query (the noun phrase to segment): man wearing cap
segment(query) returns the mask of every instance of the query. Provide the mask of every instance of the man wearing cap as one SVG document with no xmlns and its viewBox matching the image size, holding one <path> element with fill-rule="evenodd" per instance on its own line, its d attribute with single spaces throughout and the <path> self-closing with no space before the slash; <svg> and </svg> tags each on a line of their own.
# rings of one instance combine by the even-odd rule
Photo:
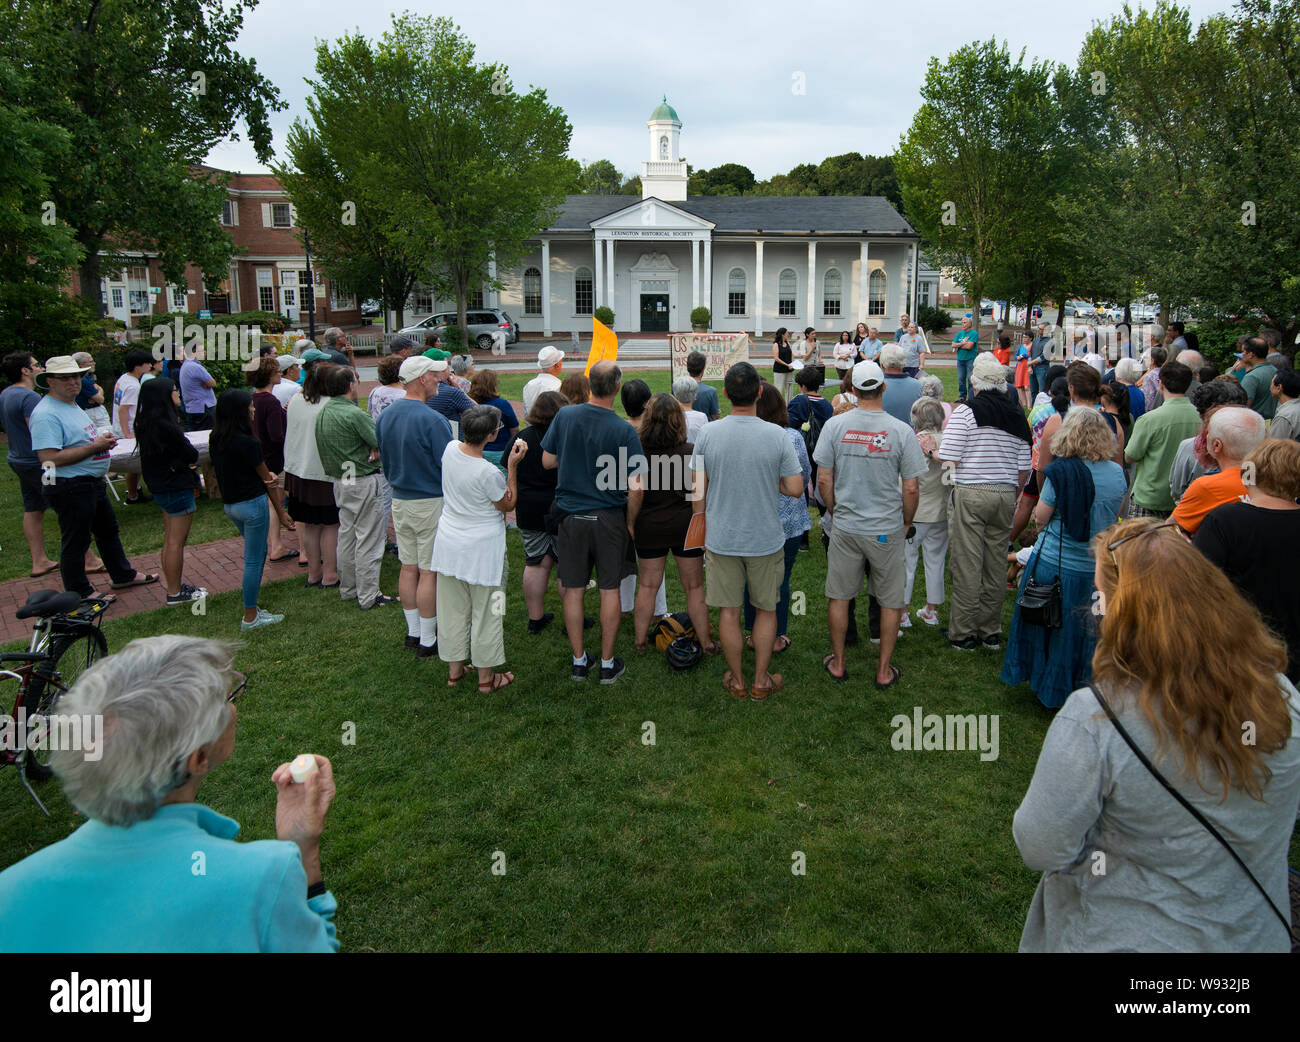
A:
<svg viewBox="0 0 1300 1042">
<path fill-rule="evenodd" d="M 561 384 L 560 374 L 565 353 L 549 345 L 539 351 L 537 364 L 540 374 L 525 384 L 522 393 L 522 399 L 525 415 L 530 412 L 537 396 L 544 391 L 559 391 Z"/>
<path fill-rule="evenodd" d="M 864 572 L 869 573 L 871 590 L 881 605 L 881 651 L 875 682 L 880 689 L 894 684 L 901 672 L 890 662 L 904 611 L 906 578 L 905 545 L 919 501 L 919 477 L 928 471 L 928 463 L 912 427 L 884 411 L 885 377 L 880 367 L 870 360 L 855 364 L 851 378 L 857 397 L 857 407 L 832 418 L 824 425 L 812 458 L 819 468 L 816 485 L 833 523 L 827 553 L 826 591 L 832 652 L 823 661 L 823 666 L 836 680 L 848 680 L 845 655 L 849 602 L 860 593 Z"/>
<path fill-rule="evenodd" d="M 209 430 L 213 428 L 216 399 L 215 393 L 216 381 L 201 363 L 205 357 L 205 347 L 200 343 L 194 350 L 191 357 L 186 358 L 181 364 L 178 382 L 184 410 L 185 428 L 190 431 Z"/>
<path fill-rule="evenodd" d="M 443 505 L 441 463 L 444 450 L 454 437 L 447 419 L 426 407 L 427 400 L 437 393 L 438 384 L 433 361 L 416 355 L 404 360 L 398 372 L 406 394 L 392 402 L 380 415 L 376 425 L 381 462 L 393 494 L 392 513 L 401 567 L 398 590 L 407 627 L 404 646 L 423 659 L 436 655 L 437 624 L 436 613 L 436 573 L 430 570 L 434 540 Z"/>
<path fill-rule="evenodd" d="M 450 422 L 459 423 L 461 416 L 469 409 L 477 404 L 451 382 L 451 372 L 449 364 L 445 359 L 429 359 L 427 353 L 421 356 L 431 363 L 429 371 L 436 382 L 436 391 L 428 397 L 427 406 Z"/>
<path fill-rule="evenodd" d="M 271 387 L 271 391 L 283 408 L 287 410 L 289 402 L 294 395 L 301 393 L 302 387 L 299 381 L 301 373 L 301 360 L 291 354 L 286 354 L 277 356 L 277 361 L 280 369 L 281 379 Z"/>
<path fill-rule="evenodd" d="M 32 446 L 42 467 L 42 483 L 47 501 L 55 511 L 61 528 L 60 570 L 65 589 L 85 597 L 95 595 L 85 573 L 85 554 L 93 540 L 109 572 L 114 589 L 157 582 L 158 576 L 137 572 L 124 554 L 114 511 L 108 501 L 104 478 L 109 466 L 111 449 L 118 439 L 109 431 L 101 435 L 88 415 L 74 404 L 83 374 L 89 371 L 67 356 L 51 357 L 36 382 L 51 392 L 32 410 L 29 421 Z"/>
<path fill-rule="evenodd" d="M 1031 454 L 1032 436 L 1023 410 L 1006 395 L 1006 368 L 990 353 L 977 358 L 972 372 L 973 399 L 954 407 L 937 456 L 947 466 L 943 481 L 954 486 L 949 522 L 952 593 L 948 638 L 954 650 L 999 649 L 1002 605 L 1005 599 L 1006 555 L 1018 491 L 1026 485 L 1032 465 Z"/>
</svg>

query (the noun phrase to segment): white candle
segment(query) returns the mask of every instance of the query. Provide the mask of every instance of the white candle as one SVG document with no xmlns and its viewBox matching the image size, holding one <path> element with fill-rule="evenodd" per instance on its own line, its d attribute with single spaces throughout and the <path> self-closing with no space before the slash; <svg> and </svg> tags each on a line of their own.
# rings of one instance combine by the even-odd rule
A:
<svg viewBox="0 0 1300 1042">
<path fill-rule="evenodd" d="M 301 754 L 294 759 L 290 765 L 291 776 L 294 783 L 304 783 L 311 774 L 317 772 L 318 768 L 314 755 L 309 754 Z"/>
</svg>

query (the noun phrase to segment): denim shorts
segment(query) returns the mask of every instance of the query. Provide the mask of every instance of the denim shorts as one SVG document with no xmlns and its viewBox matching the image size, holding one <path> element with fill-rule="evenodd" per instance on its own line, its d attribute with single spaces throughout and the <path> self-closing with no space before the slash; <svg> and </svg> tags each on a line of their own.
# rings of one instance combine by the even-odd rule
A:
<svg viewBox="0 0 1300 1042">
<path fill-rule="evenodd" d="M 158 505 L 167 516 L 176 517 L 194 513 L 197 508 L 193 489 L 179 492 L 166 492 L 154 491 L 153 496 Z"/>
</svg>

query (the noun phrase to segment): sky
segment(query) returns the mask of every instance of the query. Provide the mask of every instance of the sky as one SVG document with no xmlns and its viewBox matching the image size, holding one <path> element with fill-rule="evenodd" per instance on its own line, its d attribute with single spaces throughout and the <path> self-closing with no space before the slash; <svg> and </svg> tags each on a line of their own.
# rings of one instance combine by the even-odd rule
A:
<svg viewBox="0 0 1300 1042">
<path fill-rule="evenodd" d="M 845 152 L 892 154 L 920 103 L 920 91 L 931 56 L 942 59 L 965 43 L 998 37 L 1013 53 L 1074 65 L 1088 29 L 1122 11 L 1122 0 L 982 0 L 912 0 L 903 3 L 767 0 L 638 4 L 563 0 L 496 0 L 438 8 L 318 0 L 306 9 L 294 0 L 263 0 L 246 18 L 237 47 L 275 84 L 290 107 L 272 117 L 277 158 L 292 120 L 306 117 L 307 80 L 314 72 L 315 45 L 354 30 L 375 39 L 389 27 L 392 13 L 407 9 L 450 17 L 476 46 L 477 61 L 504 63 L 517 92 L 537 85 L 566 113 L 573 127 L 570 156 L 586 162 L 607 157 L 626 176 L 638 173 L 649 149 L 645 122 L 665 94 L 682 121 L 681 153 L 696 170 L 734 161 L 749 167 L 759 179 Z M 223 143 L 209 153 L 209 164 L 246 173 L 264 170 L 240 127 L 240 141 Z M 1183 0 L 1196 22 L 1229 8 L 1225 0 Z"/>
</svg>

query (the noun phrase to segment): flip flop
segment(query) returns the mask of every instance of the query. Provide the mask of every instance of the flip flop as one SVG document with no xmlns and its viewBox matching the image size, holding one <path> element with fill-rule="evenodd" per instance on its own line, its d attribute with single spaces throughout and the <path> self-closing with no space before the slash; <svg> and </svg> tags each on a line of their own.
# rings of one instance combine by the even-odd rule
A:
<svg viewBox="0 0 1300 1042">
<path fill-rule="evenodd" d="M 279 555 L 269 558 L 269 561 L 273 563 L 284 561 L 297 557 L 297 550 L 289 550 Z"/>
<path fill-rule="evenodd" d="M 787 636 L 783 635 L 777 638 L 778 641 L 784 641 L 783 645 L 773 650 L 773 654 L 779 654 L 783 653 L 789 649 L 792 643 L 791 639 Z"/>
<path fill-rule="evenodd" d="M 883 689 L 893 686 L 901 676 L 901 669 L 895 665 L 891 665 L 892 679 L 887 683 L 882 683 L 876 679 L 875 684 L 876 688 Z"/>
<path fill-rule="evenodd" d="M 120 583 L 116 582 L 110 584 L 112 589 L 123 589 L 131 587 L 149 585 L 159 582 L 159 576 L 156 574 L 141 573 L 144 578 L 133 578 L 132 580 Z"/>
<path fill-rule="evenodd" d="M 834 654 L 826 656 L 823 660 L 823 667 L 828 674 L 837 682 L 845 682 L 849 679 L 849 675 L 846 669 L 842 675 L 836 675 L 831 672 L 830 665 L 834 659 Z"/>
<path fill-rule="evenodd" d="M 30 573 L 30 577 L 35 578 L 49 574 L 59 569 L 59 564 L 55 563 L 40 571 L 34 571 Z"/>
<path fill-rule="evenodd" d="M 301 560 L 297 563 L 299 567 L 305 568 L 309 567 L 309 563 Z"/>
</svg>

